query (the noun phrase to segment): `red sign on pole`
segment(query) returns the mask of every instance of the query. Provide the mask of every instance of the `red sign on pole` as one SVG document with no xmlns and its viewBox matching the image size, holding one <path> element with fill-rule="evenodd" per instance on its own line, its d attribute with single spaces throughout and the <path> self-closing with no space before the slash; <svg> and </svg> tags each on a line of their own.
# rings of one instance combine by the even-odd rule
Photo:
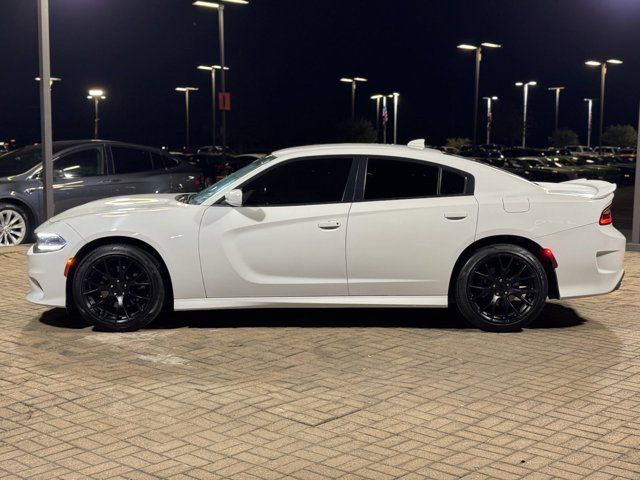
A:
<svg viewBox="0 0 640 480">
<path fill-rule="evenodd" d="M 219 92 L 218 94 L 218 98 L 219 110 L 224 111 L 230 111 L 231 109 L 231 96 L 229 92 Z"/>
</svg>

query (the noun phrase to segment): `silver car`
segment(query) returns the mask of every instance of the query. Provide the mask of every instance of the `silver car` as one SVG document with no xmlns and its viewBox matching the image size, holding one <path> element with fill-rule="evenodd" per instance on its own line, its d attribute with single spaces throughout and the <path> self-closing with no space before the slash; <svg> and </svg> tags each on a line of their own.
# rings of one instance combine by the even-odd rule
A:
<svg viewBox="0 0 640 480">
<path fill-rule="evenodd" d="M 158 149 L 118 142 L 97 140 L 54 142 L 54 201 L 56 214 L 81 204 L 107 197 L 151 193 L 194 192 L 200 190 L 202 173 L 196 168 L 169 155 Z M 0 246 L 17 245 L 29 240 L 32 232 L 43 220 L 41 168 L 41 148 L 35 145 L 16 150 L 0 156 Z"/>
</svg>

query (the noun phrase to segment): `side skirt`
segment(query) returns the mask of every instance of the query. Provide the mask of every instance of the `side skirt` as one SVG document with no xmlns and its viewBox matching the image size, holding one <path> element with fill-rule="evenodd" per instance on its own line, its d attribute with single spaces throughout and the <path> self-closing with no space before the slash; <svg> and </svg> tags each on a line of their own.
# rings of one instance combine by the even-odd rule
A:
<svg viewBox="0 0 640 480">
<path fill-rule="evenodd" d="M 181 299 L 175 299 L 174 306 L 175 311 L 226 309 L 264 308 L 358 308 L 381 307 L 418 308 L 442 308 L 448 306 L 448 297 L 444 296 L 345 296 L 325 297 L 253 297 L 231 298 Z"/>
</svg>

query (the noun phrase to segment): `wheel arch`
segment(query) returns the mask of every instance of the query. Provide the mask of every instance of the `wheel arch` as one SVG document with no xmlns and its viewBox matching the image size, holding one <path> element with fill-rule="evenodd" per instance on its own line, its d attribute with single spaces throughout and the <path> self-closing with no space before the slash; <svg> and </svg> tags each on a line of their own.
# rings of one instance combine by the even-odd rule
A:
<svg viewBox="0 0 640 480">
<path fill-rule="evenodd" d="M 128 237 L 116 236 L 110 236 L 93 240 L 82 247 L 76 254 L 72 265 L 69 270 L 66 281 L 66 302 L 67 308 L 72 308 L 72 282 L 79 262 L 90 252 L 94 249 L 101 246 L 113 244 L 121 244 L 134 246 L 140 248 L 154 257 L 158 262 L 160 266 L 160 272 L 165 283 L 166 293 L 165 308 L 173 308 L 173 287 L 170 273 L 165 261 L 156 249 L 148 243 L 138 239 Z"/>
<path fill-rule="evenodd" d="M 556 299 L 560 298 L 557 276 L 551 260 L 546 256 L 542 254 L 543 247 L 534 241 L 528 238 L 515 235 L 496 235 L 480 239 L 469 245 L 460 255 L 454 266 L 450 279 L 448 294 L 450 304 L 454 304 L 454 292 L 456 280 L 464 264 L 471 256 L 475 252 L 481 248 L 492 245 L 505 243 L 519 246 L 531 252 L 535 257 L 539 259 L 544 268 L 547 277 L 549 289 L 548 293 L 548 297 L 552 299 Z"/>
<path fill-rule="evenodd" d="M 23 209 L 27 213 L 29 224 L 30 230 L 29 234 L 32 234 L 36 227 L 37 217 L 36 213 L 28 203 L 16 197 L 0 197 L 0 203 L 15 205 Z"/>
</svg>

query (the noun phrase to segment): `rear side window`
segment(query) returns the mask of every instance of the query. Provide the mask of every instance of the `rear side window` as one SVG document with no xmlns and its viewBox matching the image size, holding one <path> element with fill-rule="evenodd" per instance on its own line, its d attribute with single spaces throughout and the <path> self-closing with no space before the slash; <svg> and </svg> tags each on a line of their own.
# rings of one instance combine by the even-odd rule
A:
<svg viewBox="0 0 640 480">
<path fill-rule="evenodd" d="M 101 149 L 97 148 L 91 148 L 73 152 L 62 156 L 54 162 L 54 169 L 64 173 L 64 177 L 69 179 L 76 178 L 94 176 L 100 175 L 101 171 Z"/>
<path fill-rule="evenodd" d="M 337 158 L 314 158 L 293 161 L 278 165 L 242 186 L 244 204 L 248 206 L 288 205 L 335 203 L 342 201 L 353 159 Z"/>
<path fill-rule="evenodd" d="M 440 195 L 457 195 L 464 194 L 466 190 L 466 179 L 463 175 L 444 169 L 443 168 L 442 173 L 440 189 Z"/>
<path fill-rule="evenodd" d="M 138 149 L 122 147 L 111 147 L 115 173 L 116 175 L 143 172 L 153 170 L 153 167 L 151 155 L 149 151 Z"/>
<path fill-rule="evenodd" d="M 438 192 L 438 184 L 439 168 L 425 163 L 376 158 L 370 158 L 368 162 L 364 195 L 364 201 L 399 199 L 436 196 Z"/>
<path fill-rule="evenodd" d="M 178 160 L 171 158 L 167 156 L 154 153 L 151 154 L 153 161 L 153 166 L 155 170 L 162 170 L 171 169 L 177 167 L 179 163 Z"/>
</svg>

